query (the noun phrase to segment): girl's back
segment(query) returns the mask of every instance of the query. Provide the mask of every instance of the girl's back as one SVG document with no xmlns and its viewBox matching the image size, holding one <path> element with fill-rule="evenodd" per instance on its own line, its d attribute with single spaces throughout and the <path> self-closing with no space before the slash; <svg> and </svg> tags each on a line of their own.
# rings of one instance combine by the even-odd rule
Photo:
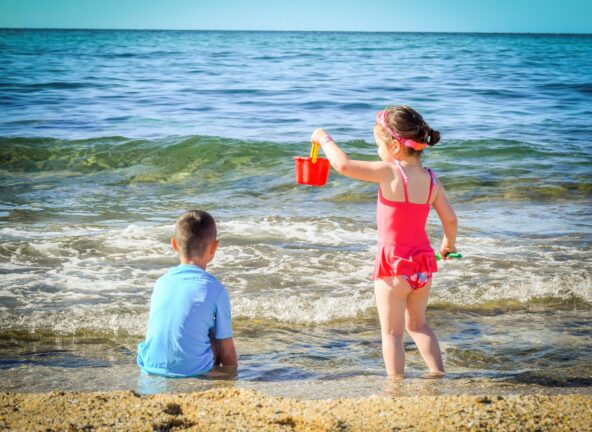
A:
<svg viewBox="0 0 592 432">
<path fill-rule="evenodd" d="M 400 164 L 400 166 L 407 178 L 407 190 L 410 203 L 425 204 L 428 200 L 432 178 L 428 169 L 418 166 L 404 166 Z M 397 160 L 393 165 L 393 179 L 389 182 L 380 184 L 381 190 L 384 198 L 390 201 L 401 202 L 405 202 L 404 178 L 403 173 L 397 167 Z M 430 198 L 430 204 L 433 203 L 436 197 L 436 191 L 433 191 Z"/>
<path fill-rule="evenodd" d="M 377 219 L 378 239 L 380 243 L 397 246 L 396 253 L 402 253 L 406 258 L 418 253 L 428 252 L 432 250 L 425 231 L 425 226 L 434 194 L 435 176 L 431 170 L 422 168 L 418 166 L 408 171 L 398 161 L 394 161 L 393 180 L 380 183 L 377 206 Z"/>
</svg>

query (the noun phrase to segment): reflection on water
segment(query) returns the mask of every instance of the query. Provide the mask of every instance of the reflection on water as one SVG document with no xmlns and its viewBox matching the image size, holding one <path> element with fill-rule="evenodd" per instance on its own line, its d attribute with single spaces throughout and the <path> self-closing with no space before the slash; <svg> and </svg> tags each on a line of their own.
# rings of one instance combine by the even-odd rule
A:
<svg viewBox="0 0 592 432">
<path fill-rule="evenodd" d="M 430 378 L 417 349 L 410 339 L 405 344 L 407 362 L 406 379 L 402 381 L 387 380 L 382 362 L 379 327 L 376 319 L 354 320 L 337 324 L 311 325 L 283 324 L 271 321 L 257 322 L 237 320 L 235 331 L 240 367 L 237 377 L 176 379 L 149 375 L 140 372 L 135 363 L 137 337 L 65 337 L 4 335 L 0 344 L 0 364 L 1 390 L 19 391 L 136 389 L 141 393 L 198 391 L 221 386 L 237 386 L 260 389 L 269 393 L 304 397 L 356 396 L 361 394 L 412 395 L 462 392 L 479 393 L 491 387 L 523 392 L 529 384 L 555 391 L 584 391 L 592 386 L 592 377 L 589 366 L 592 361 L 592 347 L 581 344 L 581 337 L 589 338 L 592 332 L 588 311 L 561 311 L 544 314 L 519 312 L 485 315 L 436 309 L 429 312 L 428 317 L 441 342 L 447 375 L 440 379 Z"/>
<path fill-rule="evenodd" d="M 224 378 L 201 378 L 203 377 L 176 379 L 152 375 L 141 372 L 131 372 L 132 376 L 137 374 L 137 384 L 133 387 L 141 394 L 153 394 L 160 393 L 205 391 L 216 388 L 231 388 L 236 385 L 236 381 L 228 377 Z"/>
</svg>

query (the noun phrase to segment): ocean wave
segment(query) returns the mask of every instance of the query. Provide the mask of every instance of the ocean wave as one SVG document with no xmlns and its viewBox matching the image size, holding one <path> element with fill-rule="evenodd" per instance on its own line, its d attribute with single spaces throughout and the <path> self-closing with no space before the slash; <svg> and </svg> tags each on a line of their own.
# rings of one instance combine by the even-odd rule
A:
<svg viewBox="0 0 592 432">
<path fill-rule="evenodd" d="M 22 93 L 40 92 L 46 90 L 64 90 L 90 88 L 108 88 L 108 84 L 98 84 L 95 82 L 77 82 L 56 81 L 27 84 L 19 84 L 7 82 L 0 82 L 0 89 L 8 91 L 14 91 Z"/>
<path fill-rule="evenodd" d="M 34 172 L 40 171 L 67 170 L 84 172 L 123 168 L 142 164 L 173 167 L 185 160 L 215 163 L 220 161 L 228 163 L 234 158 L 243 157 L 249 159 L 242 162 L 261 163 L 307 153 L 309 143 L 290 143 L 266 141 L 254 141 L 195 135 L 196 136 L 170 137 L 156 140 L 127 138 L 119 136 L 72 140 L 32 137 L 0 137 L 0 170 Z M 558 163 L 567 162 L 565 152 L 541 147 L 537 143 L 500 139 L 468 140 L 449 140 L 439 145 L 428 155 L 427 162 L 439 167 L 468 169 L 472 160 L 480 160 L 480 168 L 486 168 L 488 164 L 497 165 L 501 161 L 524 158 L 528 164 L 534 163 L 540 169 L 553 167 L 547 159 L 552 158 Z M 375 145 L 362 140 L 350 140 L 339 143 L 355 158 L 378 160 Z M 574 161 L 569 154 L 569 161 L 577 167 L 589 168 L 592 162 L 588 155 L 580 154 L 578 159 Z M 129 116 L 111 117 L 110 120 L 127 120 Z M 42 120 L 22 120 L 17 123 L 35 123 Z M 517 160 L 515 165 L 529 168 L 526 163 L 522 164 Z M 516 168 L 510 164 L 508 168 Z"/>
<path fill-rule="evenodd" d="M 172 223 L 164 225 L 131 225 L 120 227 L 82 227 L 65 225 L 48 229 L 1 228 L 0 235 L 4 240 L 0 248 L 0 272 L 4 275 L 0 284 L 0 324 L 4 332 L 63 334 L 116 334 L 142 336 L 145 327 L 152 287 L 157 278 L 177 263 L 168 243 L 174 228 Z M 230 293 L 234 318 L 238 320 L 313 325 L 343 321 L 376 320 L 371 274 L 376 236 L 371 226 L 349 218 L 274 217 L 220 218 L 219 223 L 221 247 L 209 271 L 226 285 Z M 589 269 L 590 253 L 567 240 L 562 244 L 556 239 L 543 238 L 539 244 L 524 240 L 519 244 L 499 237 L 483 237 L 476 231 L 458 239 L 465 257 L 462 261 L 442 263 L 434 278 L 430 308 L 485 314 L 518 311 L 592 310 L 592 280 Z"/>
<path fill-rule="evenodd" d="M 592 94 L 592 83 L 546 83 L 548 84 L 543 84 L 539 86 L 540 89 L 545 90 L 557 90 L 562 92 L 569 91 L 573 91 L 581 93 L 585 95 Z"/>
<path fill-rule="evenodd" d="M 184 172 L 194 172 L 202 170 L 221 173 L 251 168 L 256 169 L 264 169 L 290 158 L 293 154 L 288 147 L 276 143 L 262 142 L 251 142 L 213 137 L 192 136 L 162 140 L 137 140 L 120 137 L 110 137 L 82 140 L 64 140 L 49 138 L 18 138 L 6 137 L 0 138 L 0 169 L 9 172 L 23 172 L 27 173 L 59 171 L 67 171 L 83 173 L 117 170 L 133 167 L 157 168 L 161 174 Z"/>
<path fill-rule="evenodd" d="M 372 290 L 368 289 L 339 297 L 317 297 L 293 294 L 288 296 L 279 294 L 254 297 L 248 297 L 239 295 L 231 296 L 232 309 L 235 328 L 248 329 L 254 324 L 267 323 L 271 326 L 288 326 L 330 325 L 342 322 L 354 323 L 375 322 L 378 318 Z M 144 336 L 148 318 L 148 302 L 145 306 L 127 307 L 116 307 L 112 305 L 79 305 L 52 311 L 37 310 L 24 313 L 15 313 L 5 309 L 0 311 L 0 337 L 32 336 L 139 337 Z M 479 315 L 489 315 L 510 314 L 514 312 L 544 313 L 549 311 L 592 310 L 592 302 L 590 298 L 590 280 L 579 280 L 573 289 L 569 290 L 544 287 L 540 285 L 518 288 L 516 298 L 499 298 L 493 293 L 480 299 L 466 298 L 459 304 L 440 295 L 432 296 L 429 308 L 434 313 L 441 311 Z M 567 285 L 565 281 L 561 281 L 562 288 Z"/>
<path fill-rule="evenodd" d="M 34 174 L 49 173 L 75 175 L 102 174 L 100 181 L 106 185 L 116 185 L 194 182 L 208 184 L 225 182 L 252 177 L 260 179 L 248 185 L 269 192 L 286 191 L 285 183 L 292 176 L 293 168 L 292 156 L 308 154 L 309 143 L 286 143 L 227 139 L 222 137 L 188 136 L 155 140 L 106 137 L 81 140 L 64 140 L 49 138 L 0 137 L 0 175 L 5 177 L 29 175 L 28 181 L 35 182 Z M 563 152 L 540 148 L 535 144 L 519 141 L 489 139 L 485 140 L 452 140 L 441 145 L 447 148 L 442 152 L 434 150 L 423 163 L 435 169 L 446 189 L 457 194 L 453 198 L 466 201 L 488 200 L 494 195 L 504 200 L 555 200 L 587 198 L 592 190 L 592 182 L 588 174 L 592 166 L 592 160 L 583 154 L 575 160 Z M 354 190 L 346 186 L 353 180 L 347 180 L 333 195 L 324 198 L 334 202 L 368 202 L 372 197 L 359 182 Z M 376 160 L 375 147 L 362 140 L 354 140 L 341 143 L 353 159 Z M 271 177 L 282 182 L 270 182 Z M 331 179 L 341 179 L 331 174 Z"/>
</svg>

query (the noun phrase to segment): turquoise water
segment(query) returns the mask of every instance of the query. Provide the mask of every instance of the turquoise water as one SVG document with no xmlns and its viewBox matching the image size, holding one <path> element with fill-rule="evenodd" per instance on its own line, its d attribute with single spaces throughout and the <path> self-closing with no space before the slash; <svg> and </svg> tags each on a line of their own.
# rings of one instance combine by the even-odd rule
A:
<svg viewBox="0 0 592 432">
<path fill-rule="evenodd" d="M 443 264 L 434 281 L 429 318 L 441 341 L 449 377 L 440 384 L 426 384 L 428 392 L 500 385 L 515 389 L 523 385 L 587 391 L 591 388 L 592 338 L 592 196 L 592 36 L 439 34 L 128 31 L 34 31 L 0 30 L 0 367 L 1 389 L 20 390 L 137 388 L 142 391 L 184 391 L 214 384 L 195 380 L 179 382 L 142 377 L 134 365 L 136 344 L 143 338 L 152 284 L 176 260 L 168 245 L 175 218 L 186 208 L 205 208 L 218 219 L 222 247 L 211 270 L 229 289 L 242 368 L 235 384 L 300 395 L 304 383 L 320 382 L 314 394 L 356 394 L 377 392 L 384 374 L 372 286 L 376 187 L 332 174 L 326 188 L 308 188 L 294 184 L 293 156 L 308 154 L 308 138 L 315 127 L 325 127 L 353 158 L 377 159 L 371 131 L 375 112 L 389 104 L 407 104 L 417 108 L 444 139 L 427 153 L 423 164 L 434 168 L 448 191 L 460 219 L 459 247 L 465 259 Z M 406 343 L 410 381 L 419 383 L 424 367 L 412 341 Z M 427 231 L 435 247 L 442 235 L 436 216 L 431 214 Z"/>
</svg>

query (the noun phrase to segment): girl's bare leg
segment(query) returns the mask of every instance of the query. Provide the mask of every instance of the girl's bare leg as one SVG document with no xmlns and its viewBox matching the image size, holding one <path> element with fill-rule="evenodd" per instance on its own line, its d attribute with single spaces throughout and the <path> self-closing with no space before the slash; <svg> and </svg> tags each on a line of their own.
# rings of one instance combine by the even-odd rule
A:
<svg viewBox="0 0 592 432">
<path fill-rule="evenodd" d="M 381 279 L 375 280 L 375 296 L 381 327 L 382 344 L 383 356 L 387 374 L 392 377 L 404 377 L 405 357 L 403 338 L 405 326 L 405 310 L 407 295 L 411 292 L 411 288 L 407 282 L 401 277 L 390 277 Z"/>
<path fill-rule="evenodd" d="M 442 356 L 437 338 L 427 323 L 425 315 L 427 305 L 431 286 L 431 280 L 427 285 L 422 288 L 414 290 L 408 295 L 405 313 L 406 329 L 408 333 L 414 341 L 422 357 L 429 369 L 431 374 L 442 375 L 444 371 Z"/>
</svg>

